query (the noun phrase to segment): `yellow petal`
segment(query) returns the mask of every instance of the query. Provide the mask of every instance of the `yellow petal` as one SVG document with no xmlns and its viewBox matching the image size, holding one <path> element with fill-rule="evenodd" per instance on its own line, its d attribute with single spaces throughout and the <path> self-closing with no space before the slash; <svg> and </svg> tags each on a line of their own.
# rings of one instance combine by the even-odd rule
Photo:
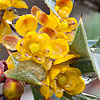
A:
<svg viewBox="0 0 100 100">
<path fill-rule="evenodd" d="M 56 29 L 57 31 L 66 32 L 68 27 L 68 21 L 66 20 L 63 21 L 65 22 L 61 21 L 60 26 Z"/>
<path fill-rule="evenodd" d="M 39 11 L 36 12 L 36 17 L 39 23 L 44 26 L 48 23 L 48 17 L 45 12 Z"/>
<path fill-rule="evenodd" d="M 65 19 L 64 18 L 68 17 L 71 11 L 68 7 L 64 7 L 61 9 L 59 9 L 59 13 L 58 13 L 61 17 L 61 18 Z"/>
<path fill-rule="evenodd" d="M 77 25 L 77 21 L 74 17 L 71 17 L 66 19 L 68 21 L 68 25 L 69 24 L 66 32 L 69 32 L 75 29 L 76 29 Z"/>
<path fill-rule="evenodd" d="M 65 76 L 67 77 L 67 81 L 64 85 L 60 86 L 66 90 L 66 91 L 70 91 L 74 89 L 76 85 L 75 83 L 77 79 L 73 77 L 69 76 Z"/>
<path fill-rule="evenodd" d="M 70 0 L 56 0 L 56 6 L 59 6 L 60 8 L 64 7 L 68 7 L 71 11 L 73 7 L 73 2 Z"/>
<path fill-rule="evenodd" d="M 48 15 L 48 20 L 46 24 L 45 25 L 45 26 L 50 28 L 55 29 L 59 26 L 60 22 L 59 18 L 56 16 L 55 15 L 52 11 L 50 11 L 50 15 Z"/>
<path fill-rule="evenodd" d="M 0 42 L 1 44 L 1 40 L 3 37 L 4 36 L 8 34 L 11 34 L 11 29 L 8 23 L 7 24 L 5 20 L 2 20 L 0 27 Z"/>
<path fill-rule="evenodd" d="M 54 61 L 49 58 L 45 58 L 45 64 L 44 62 L 43 66 L 46 71 L 47 72 L 52 66 L 52 62 Z"/>
<path fill-rule="evenodd" d="M 65 90 L 61 89 L 63 88 L 57 87 L 55 93 L 56 97 L 61 98 L 63 95 L 63 91 Z"/>
<path fill-rule="evenodd" d="M 69 46 L 66 40 L 62 39 L 56 39 L 51 41 L 51 45 L 53 52 L 50 56 L 50 58 L 56 59 L 63 58 L 69 51 Z"/>
<path fill-rule="evenodd" d="M 57 87 L 56 80 L 50 80 L 50 86 L 54 91 L 55 95 L 59 98 L 63 96 L 63 91 L 65 90 L 61 89 L 63 88 Z"/>
<path fill-rule="evenodd" d="M 29 59 L 33 58 L 26 53 L 26 49 L 25 48 L 23 49 L 22 45 L 23 47 L 23 39 L 22 39 L 18 41 L 16 47 L 17 50 L 19 54 L 18 59 L 22 61 L 27 60 L 31 60 Z"/>
<path fill-rule="evenodd" d="M 10 55 L 7 59 L 7 63 L 8 69 L 14 69 L 14 64 L 11 58 L 11 57 Z"/>
<path fill-rule="evenodd" d="M 22 57 L 22 56 L 19 52 L 15 52 L 14 54 L 13 52 L 13 55 L 16 59 L 21 61 L 30 60 L 32 58 L 26 57 Z"/>
<path fill-rule="evenodd" d="M 47 99 L 51 97 L 53 95 L 53 91 L 49 88 L 50 81 L 48 76 L 47 75 L 47 79 L 42 82 L 44 84 L 48 86 L 46 86 L 42 85 L 40 89 L 41 94 Z"/>
<path fill-rule="evenodd" d="M 55 92 L 57 87 L 56 81 L 57 80 L 50 80 L 50 86 Z"/>
<path fill-rule="evenodd" d="M 44 65 L 45 61 L 45 57 L 41 55 L 38 54 L 34 56 L 33 54 L 32 58 L 33 60 L 40 64 Z"/>
<path fill-rule="evenodd" d="M 54 65 L 62 63 L 72 59 L 77 57 L 81 57 L 78 55 L 73 54 L 69 54 L 60 59 L 55 60 L 53 64 Z"/>
<path fill-rule="evenodd" d="M 2 39 L 2 44 L 8 49 L 12 50 L 16 50 L 16 45 L 17 43 L 21 38 L 16 35 L 12 34 L 8 34 L 10 35 L 5 35 Z"/>
<path fill-rule="evenodd" d="M 31 9 L 31 14 L 35 16 L 36 16 L 36 12 L 38 11 L 42 11 L 41 10 L 39 7 L 35 6 L 34 5 Z"/>
<path fill-rule="evenodd" d="M 0 10 L 4 10 L 9 7 L 9 6 L 8 2 L 1 0 L 0 1 Z"/>
<path fill-rule="evenodd" d="M 81 76 L 81 73 L 79 69 L 77 68 L 69 67 L 71 68 L 67 71 L 67 75 L 70 75 L 68 76 L 73 75 L 74 77 L 78 77 Z"/>
<path fill-rule="evenodd" d="M 15 0 L 15 2 L 12 2 L 11 7 L 19 8 L 23 8 L 28 9 L 28 6 L 24 1 L 20 0 Z"/>
<path fill-rule="evenodd" d="M 66 32 L 68 33 L 62 32 L 57 32 L 57 38 L 62 38 L 66 40 L 68 41 L 66 42 L 71 42 L 73 40 L 74 36 L 74 32 Z"/>
<path fill-rule="evenodd" d="M 44 27 L 40 28 L 40 29 L 38 33 L 40 34 L 43 33 L 47 33 L 50 37 L 51 38 L 55 38 L 57 34 L 56 30 L 52 29 L 48 27 Z"/>
<path fill-rule="evenodd" d="M 75 83 L 76 85 L 72 91 L 64 91 L 70 95 L 75 95 L 79 94 L 83 92 L 85 88 L 85 84 L 82 78 L 80 76 L 78 79 L 77 77 Z"/>
<path fill-rule="evenodd" d="M 52 69 L 49 70 L 49 75 L 48 73 L 50 80 L 54 80 L 60 72 L 60 68 L 58 68 L 54 66 L 50 68 Z"/>
<path fill-rule="evenodd" d="M 37 22 L 36 18 L 32 15 L 27 14 L 29 15 L 24 15 L 20 17 L 17 21 L 15 25 L 15 27 L 17 31 L 20 35 L 25 36 L 28 32 L 35 31 L 36 31 L 37 27 Z"/>
</svg>

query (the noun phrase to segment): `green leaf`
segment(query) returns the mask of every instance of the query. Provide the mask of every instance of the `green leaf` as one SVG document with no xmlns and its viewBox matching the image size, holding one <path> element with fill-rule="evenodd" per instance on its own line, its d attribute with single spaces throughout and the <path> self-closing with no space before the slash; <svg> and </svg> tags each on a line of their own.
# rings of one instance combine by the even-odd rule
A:
<svg viewBox="0 0 100 100">
<path fill-rule="evenodd" d="M 55 8 L 56 2 L 56 0 L 44 0 L 47 5 L 58 18 L 62 20 L 62 19 L 57 13 L 54 8 Z"/>
<path fill-rule="evenodd" d="M 36 87 L 31 84 L 30 86 L 34 97 L 34 100 L 44 100 L 43 96 L 41 95 L 37 88 L 39 87 L 35 88 Z"/>
<path fill-rule="evenodd" d="M 75 36 L 71 44 L 70 45 L 70 49 L 73 53 L 81 55 L 81 57 L 88 57 L 89 59 L 89 53 L 90 51 L 88 46 L 86 33 L 82 22 L 82 19 L 80 19 L 80 21 L 76 30 Z"/>
<path fill-rule="evenodd" d="M 92 72 L 94 72 L 91 61 L 89 58 L 81 58 L 74 60 L 72 64 L 70 65 L 73 66 L 75 68 L 81 69 L 80 70 L 83 76 L 83 74 L 86 74 Z"/>
<path fill-rule="evenodd" d="M 91 58 L 92 64 L 97 75 L 100 80 L 100 54 L 96 53 L 92 53 Z"/>
<path fill-rule="evenodd" d="M 43 83 L 39 82 L 43 80 L 46 78 L 46 73 L 41 64 L 39 64 L 32 60 L 28 61 L 18 61 L 18 63 L 17 68 L 9 70 L 5 72 L 5 76 L 8 78 L 10 78 L 23 81 L 27 83 L 36 84 L 40 85 Z"/>
<path fill-rule="evenodd" d="M 100 79 L 100 62 L 99 64 L 100 60 L 100 54 L 91 52 L 89 46 L 88 48 L 88 44 L 86 34 L 82 21 L 82 20 L 81 18 L 77 28 L 75 36 L 71 44 L 70 43 L 70 48 L 71 52 L 76 53 L 74 54 L 78 54 L 82 57 L 89 58 L 91 60 L 93 69 L 94 69 L 99 79 Z M 92 47 L 91 50 L 93 49 Z"/>
</svg>

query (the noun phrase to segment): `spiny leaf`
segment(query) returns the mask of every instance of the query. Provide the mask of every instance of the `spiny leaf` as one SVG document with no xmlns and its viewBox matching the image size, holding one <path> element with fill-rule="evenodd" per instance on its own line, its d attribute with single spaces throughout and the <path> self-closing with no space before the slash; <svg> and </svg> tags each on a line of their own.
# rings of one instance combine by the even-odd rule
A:
<svg viewBox="0 0 100 100">
<path fill-rule="evenodd" d="M 8 78 L 10 78 L 23 81 L 27 83 L 36 84 L 40 85 L 41 84 L 40 81 L 44 80 L 46 78 L 46 74 L 41 64 L 39 64 L 32 60 L 28 61 L 18 61 L 18 65 L 17 68 L 9 70 L 5 72 L 5 76 Z"/>
<path fill-rule="evenodd" d="M 70 49 L 73 53 L 78 54 L 82 57 L 89 58 L 91 60 L 92 64 L 91 70 L 92 68 L 93 67 L 99 79 L 100 79 L 100 62 L 99 64 L 100 60 L 100 54 L 96 53 L 98 52 L 95 53 L 91 52 L 89 47 L 88 46 L 86 34 L 82 21 L 82 19 L 80 19 L 79 25 L 78 25 L 75 36 L 71 44 L 70 45 Z M 92 48 L 91 49 L 92 51 Z"/>
<path fill-rule="evenodd" d="M 92 64 L 97 75 L 100 81 L 100 54 L 96 53 L 92 53 L 90 57 L 91 57 Z"/>
<path fill-rule="evenodd" d="M 57 13 L 54 8 L 55 8 L 56 0 L 44 0 L 47 5 L 58 18 L 62 20 L 61 18 Z"/>
<path fill-rule="evenodd" d="M 70 49 L 73 53 L 81 55 L 83 57 L 88 57 L 89 59 L 89 55 L 90 49 L 89 51 L 87 40 L 86 33 L 84 29 L 83 22 L 82 24 L 82 20 L 81 18 L 77 28 L 74 39 L 73 40 L 71 44 L 70 45 Z"/>
</svg>

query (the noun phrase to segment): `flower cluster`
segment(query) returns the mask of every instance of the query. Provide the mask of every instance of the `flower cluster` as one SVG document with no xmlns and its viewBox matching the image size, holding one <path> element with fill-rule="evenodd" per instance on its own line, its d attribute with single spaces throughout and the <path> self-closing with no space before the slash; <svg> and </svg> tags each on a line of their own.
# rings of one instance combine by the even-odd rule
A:
<svg viewBox="0 0 100 100">
<path fill-rule="evenodd" d="M 17 52 L 12 55 L 17 59 L 21 61 L 29 60 L 33 60 L 38 63 L 42 65 L 45 70 L 46 74 L 46 79 L 41 82 L 44 84 L 46 85 L 41 86 L 40 91 L 43 96 L 47 99 L 53 95 L 53 92 L 59 98 L 63 96 L 63 92 L 66 92 L 67 94 L 74 95 L 81 93 L 85 88 L 85 84 L 82 78 L 81 77 L 81 73 L 79 69 L 71 67 L 70 65 L 70 61 L 75 58 L 80 57 L 80 55 L 75 54 L 71 53 L 69 46 L 69 43 L 73 40 L 74 36 L 74 30 L 76 29 L 77 25 L 77 20 L 73 17 L 69 17 L 70 14 L 73 6 L 73 4 L 71 0 L 56 0 L 56 4 L 55 9 L 58 14 L 61 18 L 60 20 L 50 9 L 50 14 L 48 15 L 39 8 L 37 6 L 33 6 L 31 10 L 31 14 L 30 14 L 19 16 L 19 19 L 16 21 L 15 28 L 19 35 L 20 34 L 22 38 L 17 39 L 19 40 L 14 44 L 16 44 L 15 49 L 16 47 Z M 5 11 L 2 22 L 1 23 L 0 30 L 2 26 L 3 28 L 8 27 L 1 25 L 5 23 L 4 22 L 9 26 L 4 20 L 9 20 L 6 18 L 9 18 L 13 19 L 12 14 L 13 16 L 13 11 L 9 13 L 8 9 L 5 9 L 9 7 L 23 8 L 27 8 L 27 6 L 24 1 L 20 0 L 9 0 L 5 1 L 1 0 L 0 3 L 0 10 L 4 10 Z M 9 69 L 14 69 L 14 65 L 12 61 L 10 55 L 7 60 L 8 68 Z M 9 33 L 6 32 L 7 33 L 1 34 L 1 36 Z M 9 16 L 10 17 L 7 17 L 6 13 L 6 11 Z M 8 32 L 12 33 L 10 31 L 10 26 Z M 2 41 L 3 43 L 4 39 L 4 37 Z M 14 16 L 14 18 L 16 17 L 18 16 Z"/>
</svg>

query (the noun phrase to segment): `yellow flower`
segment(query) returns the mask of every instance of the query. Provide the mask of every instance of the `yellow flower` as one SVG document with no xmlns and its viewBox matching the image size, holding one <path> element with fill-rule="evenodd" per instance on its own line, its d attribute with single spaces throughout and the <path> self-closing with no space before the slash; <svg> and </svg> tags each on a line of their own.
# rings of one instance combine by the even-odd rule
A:
<svg viewBox="0 0 100 100">
<path fill-rule="evenodd" d="M 21 8 L 25 8 L 28 9 L 28 7 L 26 3 L 24 1 L 20 0 L 0 0 L 0 10 L 4 10 L 9 7 Z"/>
<path fill-rule="evenodd" d="M 17 43 L 16 48 L 18 51 L 19 52 L 20 52 L 23 58 L 27 57 L 31 59 L 32 57 L 33 59 L 33 60 L 37 61 L 39 63 L 43 63 L 45 59 L 45 57 L 48 57 L 49 56 L 51 51 L 52 51 L 50 44 L 50 38 L 46 33 L 38 34 L 34 31 L 35 32 L 28 32 L 24 38 L 23 38 Z"/>
<path fill-rule="evenodd" d="M 47 78 L 48 79 L 44 80 L 46 84 L 47 80 L 49 80 L 49 84 L 46 85 L 48 85 L 47 88 L 43 86 L 41 88 L 41 92 L 45 94 L 42 95 L 47 98 L 46 99 L 50 97 L 51 96 L 46 94 L 48 93 L 49 95 L 49 92 L 50 94 L 49 89 L 52 89 L 56 96 L 59 98 L 63 96 L 63 92 L 65 91 L 67 93 L 71 95 L 75 95 L 80 93 L 83 92 L 84 88 L 85 90 L 85 84 L 82 78 L 81 77 L 81 73 L 79 69 L 70 67 L 67 65 L 63 65 L 59 64 L 61 65 L 52 66 L 52 67 L 48 72 Z"/>
<path fill-rule="evenodd" d="M 50 58 L 56 59 L 63 58 L 69 51 L 69 47 L 68 42 L 64 39 L 58 38 L 60 39 L 57 39 L 51 40 L 51 46 L 53 51 L 51 55 L 50 54 Z"/>
<path fill-rule="evenodd" d="M 15 25 L 15 27 L 17 31 L 20 35 L 25 36 L 27 33 L 32 31 L 36 31 L 37 27 L 37 21 L 35 17 L 35 16 L 28 14 L 26 15 L 22 15 L 17 21 Z"/>
<path fill-rule="evenodd" d="M 75 29 L 76 29 L 77 25 L 77 22 L 75 18 L 71 17 L 69 17 L 69 15 L 71 11 L 71 7 L 67 6 L 63 6 L 60 8 L 61 7 L 57 5 L 55 8 L 56 11 L 60 16 L 63 20 L 64 21 L 60 20 L 50 9 L 50 14 L 48 15 L 44 12 L 38 8 L 37 7 L 33 7 L 32 11 L 36 17 L 39 23 L 44 27 L 51 28 L 49 29 L 56 30 L 58 32 L 70 32 Z M 72 1 L 70 0 L 68 1 L 64 0 L 66 1 L 60 0 L 57 1 L 62 2 L 67 2 L 69 5 L 71 2 L 72 5 Z M 68 3 L 69 1 L 70 3 Z"/>
</svg>

